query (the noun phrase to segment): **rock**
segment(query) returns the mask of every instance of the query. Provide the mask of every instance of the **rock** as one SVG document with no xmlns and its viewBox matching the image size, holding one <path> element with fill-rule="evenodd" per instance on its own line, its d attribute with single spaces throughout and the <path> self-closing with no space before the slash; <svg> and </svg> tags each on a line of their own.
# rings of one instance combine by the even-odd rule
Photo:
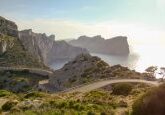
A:
<svg viewBox="0 0 165 115">
<path fill-rule="evenodd" d="M 3 40 L 0 40 L 0 55 L 1 55 L 7 51 L 7 42 Z"/>
<path fill-rule="evenodd" d="M 74 58 L 78 55 L 82 53 L 88 53 L 86 49 L 72 46 L 67 43 L 64 41 L 55 41 L 55 37 L 54 35 L 46 36 L 46 34 L 34 33 L 31 29 L 29 30 L 24 30 L 19 32 L 19 38 L 20 40 L 23 44 L 26 50 L 28 50 L 30 53 L 35 55 L 39 60 L 44 62 L 47 65 L 51 64 L 54 61 L 58 59 L 70 59 Z"/>
<path fill-rule="evenodd" d="M 54 76 L 50 77 L 49 82 L 51 85 L 57 87 L 55 88 L 61 90 L 66 88 L 69 87 L 75 86 L 84 83 L 91 81 L 89 80 L 101 79 L 103 76 L 104 69 L 109 67 L 110 66 L 99 58 L 94 56 L 92 56 L 88 54 L 82 54 L 80 55 L 79 55 L 74 59 L 66 64 L 65 64 L 63 68 L 54 72 Z"/>
<path fill-rule="evenodd" d="M 43 103 L 43 101 L 41 100 L 25 100 L 21 102 L 16 106 L 22 110 L 26 110 L 32 108 L 39 108 Z"/>
<path fill-rule="evenodd" d="M 13 22 L 6 19 L 0 16 L 0 33 L 3 34 L 15 37 L 19 36 L 18 35 L 17 25 Z"/>
<path fill-rule="evenodd" d="M 64 65 L 64 67 L 60 69 L 55 71 L 53 76 L 51 76 L 50 75 L 48 84 L 51 86 L 54 86 L 54 91 L 63 90 L 64 90 L 71 87 L 77 86 L 83 84 L 92 82 L 100 80 L 116 78 L 116 79 L 121 78 L 140 78 L 142 75 L 137 72 L 134 71 L 127 68 L 128 67 L 123 67 L 120 65 L 110 66 L 105 62 L 98 57 L 96 56 L 92 56 L 89 54 L 82 54 L 80 55 L 79 55 L 75 58 Z M 103 88 L 109 90 L 112 88 L 108 88 L 108 89 L 105 87 Z"/>
<path fill-rule="evenodd" d="M 127 39 L 127 37 L 119 36 L 109 39 L 106 39 L 102 38 L 99 34 L 98 36 L 90 37 L 85 36 L 81 36 L 76 40 L 72 40 L 68 42 L 69 44 L 80 47 L 85 48 L 87 48 L 90 52 L 95 53 L 109 54 L 118 55 L 128 55 L 130 51 L 129 52 L 129 47 Z"/>
<path fill-rule="evenodd" d="M 14 38 L 12 37 L 6 36 L 8 35 L 0 34 L 0 55 L 4 54 L 8 49 L 13 47 L 14 44 L 13 41 Z"/>
<path fill-rule="evenodd" d="M 7 39 L 3 39 L 7 36 L 17 37 L 18 35 L 17 25 L 13 22 L 6 19 L 0 16 L 0 55 L 1 55 L 6 52 L 9 47 L 11 47 L 11 42 Z"/>
</svg>

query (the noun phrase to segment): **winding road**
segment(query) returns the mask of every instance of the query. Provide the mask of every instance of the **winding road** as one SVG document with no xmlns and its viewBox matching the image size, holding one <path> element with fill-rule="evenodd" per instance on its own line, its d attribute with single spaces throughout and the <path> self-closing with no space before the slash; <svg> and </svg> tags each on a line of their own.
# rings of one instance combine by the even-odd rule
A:
<svg viewBox="0 0 165 115">
<path fill-rule="evenodd" d="M 152 86 L 156 86 L 156 87 L 160 85 L 161 83 L 162 82 L 154 81 L 149 81 L 141 79 L 107 79 L 105 80 L 106 79 L 95 82 L 86 84 L 81 84 L 83 85 L 76 86 L 72 88 L 69 88 L 65 90 L 58 92 L 55 93 L 67 93 L 80 92 L 84 93 L 87 92 L 103 87 L 107 85 L 118 83 L 142 83 Z M 46 91 L 55 92 L 52 86 L 50 85 L 48 80 L 42 80 L 44 81 L 40 81 L 39 84 L 40 88 Z M 49 87 L 44 87 L 47 86 Z"/>
<path fill-rule="evenodd" d="M 75 88 L 68 89 L 62 92 L 70 92 L 68 93 L 77 92 L 81 92 L 83 93 L 91 91 L 105 86 L 108 85 L 118 83 L 127 83 L 125 82 L 132 83 L 142 83 L 153 86 L 159 86 L 161 83 L 157 81 L 150 81 L 139 79 L 117 79 L 115 80 L 114 78 L 113 80 L 109 80 L 101 81 L 93 83 L 79 87 Z"/>
<path fill-rule="evenodd" d="M 159 86 L 161 83 L 157 81 L 149 81 L 141 79 L 102 79 L 104 80 L 100 80 L 92 83 L 84 84 L 71 88 L 69 88 L 60 92 L 57 93 L 69 92 L 68 93 L 76 92 L 80 92 L 84 93 L 87 92 L 103 87 L 107 85 L 118 83 L 126 82 L 131 83 L 142 83 L 147 84 L 153 86 Z M 51 76 L 53 73 L 53 71 L 46 70 L 42 69 L 34 68 L 30 68 L 14 67 L 0 67 L 0 70 L 6 70 L 19 71 L 23 71 L 28 70 L 30 74 L 31 73 L 32 73 L 44 76 Z M 49 91 L 54 92 L 52 87 L 45 87 L 43 86 L 47 86 L 44 84 L 48 84 L 48 86 L 49 86 L 49 82 L 48 80 L 44 80 L 39 82 L 39 86 L 43 88 L 42 89 Z"/>
</svg>

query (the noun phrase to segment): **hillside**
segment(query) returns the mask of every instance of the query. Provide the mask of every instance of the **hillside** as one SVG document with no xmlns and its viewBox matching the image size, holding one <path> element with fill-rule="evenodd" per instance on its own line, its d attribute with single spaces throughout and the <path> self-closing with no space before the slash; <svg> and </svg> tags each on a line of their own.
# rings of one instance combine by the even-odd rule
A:
<svg viewBox="0 0 165 115">
<path fill-rule="evenodd" d="M 23 93 L 13 93 L 9 91 L 4 90 L 0 90 L 0 99 L 1 101 L 0 106 L 1 110 L 0 113 L 7 113 L 10 115 L 63 115 L 127 115 L 132 112 L 131 111 L 131 107 L 134 100 L 145 92 L 150 89 L 149 87 L 143 84 L 131 84 L 127 83 L 127 84 L 118 84 L 99 89 L 86 93 L 78 93 L 80 92 L 67 94 L 68 93 L 58 94 L 51 94 L 40 92 L 35 91 L 27 93 L 21 94 Z M 119 93 L 113 93 L 116 92 L 123 92 L 122 88 L 118 88 L 119 86 L 123 86 L 128 88 L 123 91 L 128 95 L 124 95 Z M 107 88 L 107 87 L 111 87 L 112 88 Z"/>
<path fill-rule="evenodd" d="M 17 25 L 13 22 L 4 18 L 0 16 L 0 33 L 3 34 L 15 37 L 19 36 L 18 35 Z"/>
<path fill-rule="evenodd" d="M 90 54 L 83 54 L 76 57 L 76 58 L 64 65 L 64 67 L 59 70 L 57 70 L 54 72 L 54 76 L 51 76 L 49 80 L 49 83 L 53 86 L 55 86 L 56 90 L 61 90 L 78 85 L 82 84 L 87 83 L 101 79 L 110 78 L 139 78 L 143 76 L 143 75 L 139 73 L 132 70 L 130 70 L 126 67 L 123 67 L 119 65 L 111 66 L 110 66 L 105 62 L 98 57 L 89 55 Z"/>
<path fill-rule="evenodd" d="M 43 63 L 38 61 L 39 60 L 27 51 L 24 48 L 24 47 L 18 38 L 18 32 L 17 27 L 14 22 L 10 22 L 10 21 L 3 19 L 5 18 L 0 18 L 4 20 L 2 21 L 1 19 L 0 32 L 0 62 L 0 66 L 7 67 L 26 67 L 43 68 L 47 68 Z"/>
<path fill-rule="evenodd" d="M 80 47 L 85 48 L 91 52 L 92 53 L 110 54 L 115 55 L 129 55 L 129 45 L 127 39 L 127 37 L 122 36 L 118 36 L 113 38 L 107 39 L 105 39 L 100 36 L 89 37 L 85 36 L 80 36 L 78 39 L 69 41 L 68 43 L 72 45 Z"/>
</svg>

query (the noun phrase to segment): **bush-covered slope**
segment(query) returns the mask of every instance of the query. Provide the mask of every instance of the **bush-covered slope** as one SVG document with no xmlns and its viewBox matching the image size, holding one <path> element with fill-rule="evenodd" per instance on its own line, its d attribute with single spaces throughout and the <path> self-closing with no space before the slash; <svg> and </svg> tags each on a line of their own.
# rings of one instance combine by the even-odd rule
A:
<svg viewBox="0 0 165 115">
<path fill-rule="evenodd" d="M 81 54 L 71 61 L 64 65 L 64 67 L 54 72 L 54 76 L 50 77 L 49 83 L 57 88 L 57 90 L 62 90 L 67 88 L 72 87 L 86 83 L 88 83 L 99 80 L 99 79 L 118 78 L 140 78 L 144 76 L 142 74 L 135 71 L 131 70 L 126 67 L 123 67 L 119 65 L 111 66 L 110 66 L 105 62 L 98 57 L 94 56 L 92 56 L 89 54 Z"/>
<path fill-rule="evenodd" d="M 133 108 L 132 115 L 165 115 L 165 84 L 162 85 L 157 88 L 153 89 L 149 91 L 145 94 L 141 96 L 141 97 L 137 99 L 133 105 Z"/>
</svg>

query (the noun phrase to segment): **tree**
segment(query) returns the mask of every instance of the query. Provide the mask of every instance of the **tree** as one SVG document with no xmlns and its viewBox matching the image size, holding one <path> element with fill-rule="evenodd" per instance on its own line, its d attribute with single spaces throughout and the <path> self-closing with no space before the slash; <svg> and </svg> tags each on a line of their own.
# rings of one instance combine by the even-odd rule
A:
<svg viewBox="0 0 165 115">
<path fill-rule="evenodd" d="M 149 74 L 150 77 L 154 77 L 155 75 L 155 73 L 158 68 L 157 66 L 152 66 L 148 67 L 145 71 Z"/>
<path fill-rule="evenodd" d="M 155 71 L 159 68 L 156 66 L 152 66 L 148 67 L 145 71 L 149 73 L 155 73 Z"/>
<path fill-rule="evenodd" d="M 162 75 L 162 79 L 164 79 L 165 75 L 165 67 L 161 67 L 160 69 L 160 73 L 158 74 Z"/>
</svg>

